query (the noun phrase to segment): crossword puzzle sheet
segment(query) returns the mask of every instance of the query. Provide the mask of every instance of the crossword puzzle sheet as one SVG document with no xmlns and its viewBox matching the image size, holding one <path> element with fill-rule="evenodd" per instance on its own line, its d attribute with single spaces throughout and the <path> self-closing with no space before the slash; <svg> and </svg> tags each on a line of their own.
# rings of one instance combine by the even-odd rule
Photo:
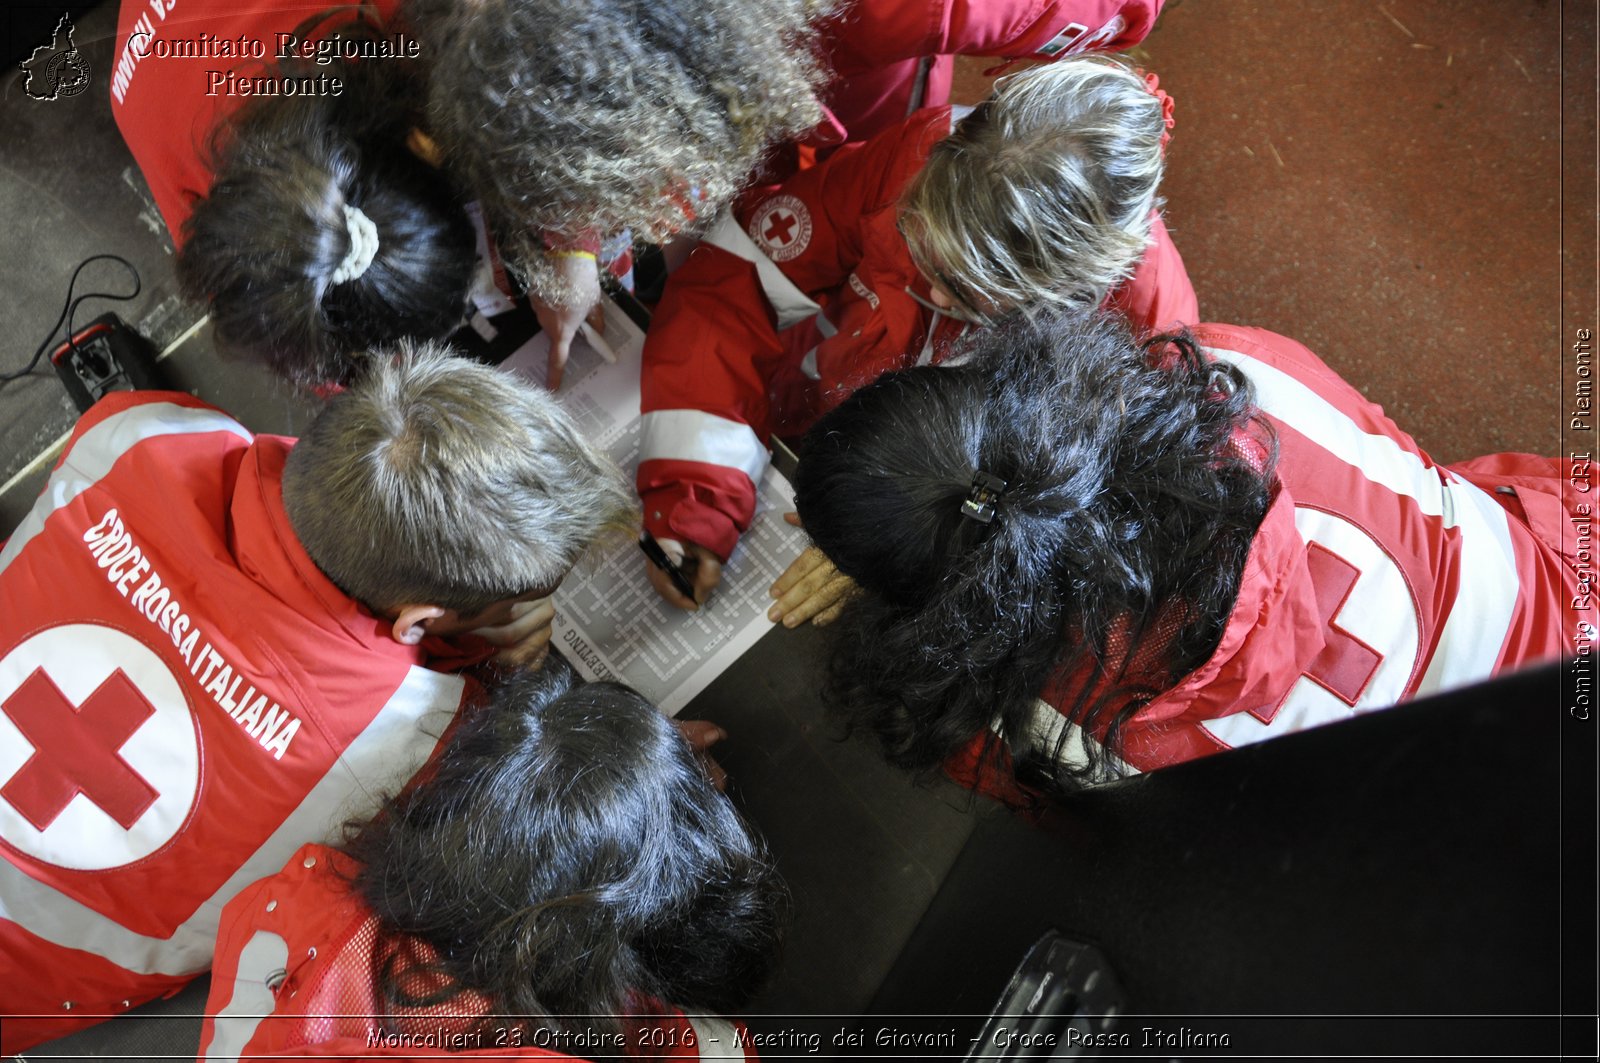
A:
<svg viewBox="0 0 1600 1063">
<path fill-rule="evenodd" d="M 674 716 L 701 690 L 774 625 L 766 619 L 769 586 L 806 545 L 804 534 L 781 519 L 793 506 L 792 490 L 786 479 L 769 467 L 760 485 L 755 519 L 723 570 L 722 582 L 707 604 L 694 614 L 682 611 L 661 600 L 647 581 L 645 555 L 629 540 L 589 553 L 555 593 L 554 644 L 586 677 L 626 682 Z M 604 340 L 618 356 L 613 365 L 581 337 L 574 341 L 559 396 L 589 437 L 604 449 L 630 479 L 637 468 L 640 435 L 639 368 L 644 335 L 616 305 L 606 300 Z M 501 366 L 543 384 L 549 343 L 542 332 Z"/>
</svg>

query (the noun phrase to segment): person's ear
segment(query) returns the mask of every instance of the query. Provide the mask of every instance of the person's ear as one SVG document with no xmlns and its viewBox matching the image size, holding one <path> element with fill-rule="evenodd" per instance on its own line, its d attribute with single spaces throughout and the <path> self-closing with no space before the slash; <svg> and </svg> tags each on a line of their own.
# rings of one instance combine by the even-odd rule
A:
<svg viewBox="0 0 1600 1063">
<path fill-rule="evenodd" d="M 436 605 L 416 604 L 400 606 L 392 627 L 392 636 L 398 642 L 405 645 L 418 645 L 428 633 L 428 626 L 434 621 L 448 615 L 452 612 Z"/>
</svg>

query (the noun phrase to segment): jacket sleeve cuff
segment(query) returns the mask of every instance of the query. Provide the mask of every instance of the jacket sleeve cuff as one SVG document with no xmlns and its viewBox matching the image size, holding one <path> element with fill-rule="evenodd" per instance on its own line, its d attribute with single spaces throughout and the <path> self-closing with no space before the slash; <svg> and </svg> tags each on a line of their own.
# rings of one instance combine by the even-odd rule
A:
<svg viewBox="0 0 1600 1063">
<path fill-rule="evenodd" d="M 725 563 L 737 544 L 740 534 L 748 528 L 754 509 L 754 494 L 748 483 L 715 485 L 678 480 L 668 481 L 652 478 L 656 486 L 646 487 L 644 482 L 649 462 L 641 466 L 640 494 L 643 502 L 644 528 L 657 538 L 669 538 L 697 544 L 713 551 Z"/>
</svg>

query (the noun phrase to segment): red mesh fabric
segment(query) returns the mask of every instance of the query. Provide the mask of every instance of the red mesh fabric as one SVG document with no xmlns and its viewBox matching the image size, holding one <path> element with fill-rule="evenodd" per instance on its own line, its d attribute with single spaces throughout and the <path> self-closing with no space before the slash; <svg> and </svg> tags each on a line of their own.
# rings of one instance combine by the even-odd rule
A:
<svg viewBox="0 0 1600 1063">
<path fill-rule="evenodd" d="M 330 942 L 327 962 L 312 961 L 300 977 L 291 979 L 279 993 L 290 992 L 294 1008 L 305 1018 L 285 1037 L 283 1048 L 320 1044 L 341 1037 L 366 1037 L 372 1030 L 422 1037 L 445 1029 L 467 1033 L 490 1009 L 488 1000 L 475 992 L 445 993 L 449 980 L 433 965 L 435 955 L 431 947 L 414 939 L 383 940 L 375 915 L 354 923 L 342 941 Z M 422 1003 L 442 997 L 439 1003 Z"/>
<path fill-rule="evenodd" d="M 1271 449 L 1265 436 L 1265 427 L 1253 424 L 1249 424 L 1236 430 L 1229 440 L 1225 453 L 1227 458 L 1243 461 L 1258 475 L 1265 473 Z"/>
<path fill-rule="evenodd" d="M 389 979 L 391 987 L 384 1002 L 387 1024 L 397 1032 L 422 1035 L 441 1026 L 466 1030 L 492 1011 L 489 999 L 474 991 L 450 991 L 451 980 L 437 965 L 437 956 L 432 948 L 413 938 L 381 945 L 373 973 L 374 981 L 382 987 L 385 976 Z"/>
<path fill-rule="evenodd" d="M 987 744 L 993 736 L 987 733 L 977 735 L 945 763 L 945 772 L 958 783 L 997 800 L 1018 811 L 1031 815 L 1042 811 L 1038 792 L 1015 780 L 1010 752 L 1002 743 Z M 1169 604 L 1160 614 L 1153 627 L 1135 649 L 1126 674 L 1118 685 L 1143 682 L 1152 690 L 1162 690 L 1180 678 L 1168 675 L 1167 650 L 1188 620 L 1188 611 L 1182 606 Z M 1041 699 L 1066 715 L 1078 707 L 1077 697 L 1089 678 L 1087 667 L 1074 672 L 1057 671 L 1040 694 Z M 1103 692 L 1117 675 L 1117 663 L 1128 657 L 1130 637 L 1126 622 L 1117 624 L 1107 638 L 1107 677 L 1102 677 L 1095 695 Z M 1046 757 L 1055 750 L 1039 747 L 1033 752 Z M 1102 723 L 1115 716 L 1115 710 L 1102 713 Z M 1104 737 L 1103 726 L 1094 730 L 1096 739 Z M 1084 704 L 1093 705 L 1092 695 Z"/>
<path fill-rule="evenodd" d="M 1189 610 L 1180 603 L 1169 602 L 1162 609 L 1151 628 L 1130 651 L 1131 636 L 1128 622 L 1124 619 L 1114 624 L 1107 636 L 1104 658 L 1104 672 L 1095 689 L 1084 702 L 1089 705 L 1112 685 L 1147 685 L 1156 692 L 1171 685 L 1180 677 L 1169 675 L 1168 658 L 1169 648 L 1190 618 Z M 1089 678 L 1089 665 L 1071 673 L 1059 672 L 1053 675 L 1040 697 L 1065 713 L 1077 706 L 1079 696 Z M 1066 644 L 1071 646 L 1077 637 L 1075 633 L 1069 635 Z M 1115 713 L 1106 713 L 1103 718 L 1107 719 Z"/>
<path fill-rule="evenodd" d="M 1107 644 L 1107 660 L 1113 662 L 1128 659 L 1127 677 L 1166 686 L 1174 677 L 1169 675 L 1168 658 L 1169 648 L 1190 617 L 1188 609 L 1180 604 L 1169 602 L 1162 609 L 1151 630 L 1146 633 L 1129 658 L 1127 625 L 1121 622 L 1114 627 Z"/>
</svg>

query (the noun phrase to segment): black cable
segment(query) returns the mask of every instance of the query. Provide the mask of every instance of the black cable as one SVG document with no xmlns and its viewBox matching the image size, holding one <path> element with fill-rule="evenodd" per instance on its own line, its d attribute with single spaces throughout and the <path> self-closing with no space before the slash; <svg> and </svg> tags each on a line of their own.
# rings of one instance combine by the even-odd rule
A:
<svg viewBox="0 0 1600 1063">
<path fill-rule="evenodd" d="M 5 384 L 32 373 L 56 337 L 63 324 L 67 324 L 67 339 L 70 344 L 74 339 L 73 318 L 79 305 L 86 300 L 97 298 L 119 301 L 131 300 L 139 295 L 142 288 L 141 276 L 131 262 L 119 255 L 108 253 L 102 253 L 90 256 L 79 263 L 71 275 L 65 302 L 55 323 L 26 366 L 18 371 L 0 374 L 0 384 Z M 73 295 L 78 278 L 84 268 L 98 260 L 114 260 L 127 268 L 133 279 L 133 290 L 126 294 L 98 292 L 87 293 L 74 299 Z"/>
</svg>

